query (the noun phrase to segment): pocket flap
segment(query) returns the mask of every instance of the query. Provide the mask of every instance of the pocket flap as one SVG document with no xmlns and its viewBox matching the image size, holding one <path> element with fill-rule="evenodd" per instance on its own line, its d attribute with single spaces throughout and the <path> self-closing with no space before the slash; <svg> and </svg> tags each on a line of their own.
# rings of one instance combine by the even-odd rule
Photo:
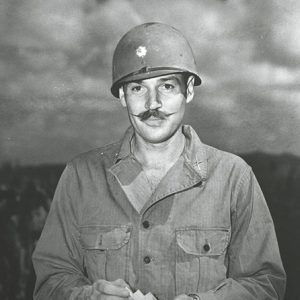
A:
<svg viewBox="0 0 300 300">
<path fill-rule="evenodd" d="M 127 244 L 130 238 L 131 231 L 131 227 L 126 225 L 118 226 L 103 225 L 101 226 L 85 226 L 80 229 L 80 235 L 82 244 L 84 249 L 91 250 L 95 249 L 102 250 L 114 249 L 118 249 Z"/>
<path fill-rule="evenodd" d="M 209 229 L 189 228 L 187 229 L 182 229 L 176 230 L 176 237 L 177 243 L 184 251 L 189 254 L 201 256 L 210 256 L 219 255 L 223 254 L 228 244 L 229 238 L 229 230 L 225 229 Z"/>
</svg>

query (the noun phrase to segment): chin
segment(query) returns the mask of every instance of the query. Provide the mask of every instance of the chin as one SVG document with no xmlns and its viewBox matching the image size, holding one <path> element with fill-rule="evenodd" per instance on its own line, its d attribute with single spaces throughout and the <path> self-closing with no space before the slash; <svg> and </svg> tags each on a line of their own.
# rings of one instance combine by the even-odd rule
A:
<svg viewBox="0 0 300 300">
<path fill-rule="evenodd" d="M 156 144 L 165 142 L 166 141 L 172 137 L 176 132 L 178 128 L 172 130 L 168 128 L 149 128 L 151 129 L 144 130 L 140 132 L 139 133 L 140 136 L 146 141 L 150 143 Z"/>
<path fill-rule="evenodd" d="M 168 140 L 171 137 L 167 136 L 160 136 L 158 137 L 143 137 L 145 141 L 147 141 L 149 143 L 155 144 L 159 144 L 164 142 Z"/>
</svg>

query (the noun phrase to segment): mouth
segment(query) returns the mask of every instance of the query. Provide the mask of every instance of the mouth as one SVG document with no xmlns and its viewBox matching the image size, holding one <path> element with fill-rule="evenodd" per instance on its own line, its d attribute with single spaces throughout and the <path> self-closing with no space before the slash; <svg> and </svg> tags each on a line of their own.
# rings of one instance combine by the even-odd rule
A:
<svg viewBox="0 0 300 300">
<path fill-rule="evenodd" d="M 141 121 L 154 120 L 161 120 L 161 121 L 166 119 L 167 118 L 163 118 L 152 116 L 148 117 L 150 118 L 144 119 Z"/>
<path fill-rule="evenodd" d="M 142 122 L 148 126 L 151 127 L 161 127 L 164 121 L 165 123 L 166 119 L 167 118 L 162 118 L 164 119 L 157 117 L 152 116 L 144 120 L 141 119 L 141 123 Z"/>
</svg>

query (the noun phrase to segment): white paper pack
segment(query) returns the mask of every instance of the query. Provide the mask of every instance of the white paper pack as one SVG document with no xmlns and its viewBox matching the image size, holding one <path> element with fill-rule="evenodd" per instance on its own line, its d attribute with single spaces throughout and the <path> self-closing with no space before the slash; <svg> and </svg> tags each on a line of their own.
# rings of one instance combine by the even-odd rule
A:
<svg viewBox="0 0 300 300">
<path fill-rule="evenodd" d="M 156 299 L 150 292 L 145 295 L 139 290 L 138 290 L 134 293 L 133 294 L 130 290 L 130 295 L 133 300 L 156 300 Z"/>
</svg>

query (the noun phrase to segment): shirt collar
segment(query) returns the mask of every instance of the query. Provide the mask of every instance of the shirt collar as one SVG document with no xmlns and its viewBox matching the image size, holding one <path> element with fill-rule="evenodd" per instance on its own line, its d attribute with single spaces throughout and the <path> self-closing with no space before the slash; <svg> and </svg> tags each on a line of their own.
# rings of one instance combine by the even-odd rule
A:
<svg viewBox="0 0 300 300">
<path fill-rule="evenodd" d="M 207 177 L 207 157 L 204 144 L 201 141 L 194 129 L 189 125 L 182 125 L 182 131 L 186 139 L 185 146 L 182 154 L 187 164 L 191 166 L 201 177 L 204 182 Z M 131 125 L 126 131 L 122 140 L 120 150 L 115 163 L 131 155 L 131 141 L 134 134 L 134 130 Z"/>
</svg>

